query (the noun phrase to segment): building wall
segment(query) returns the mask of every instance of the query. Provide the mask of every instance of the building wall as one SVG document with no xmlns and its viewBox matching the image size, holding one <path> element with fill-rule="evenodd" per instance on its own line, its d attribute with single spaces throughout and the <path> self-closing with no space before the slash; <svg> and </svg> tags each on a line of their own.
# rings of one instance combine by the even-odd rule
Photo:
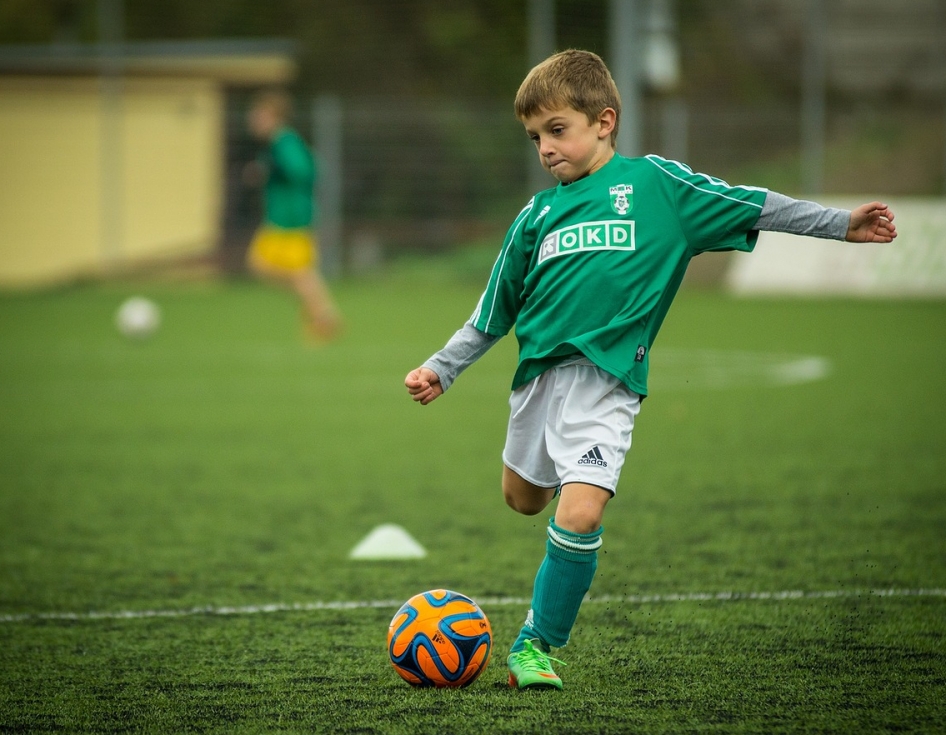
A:
<svg viewBox="0 0 946 735">
<path fill-rule="evenodd" d="M 725 280 L 730 291 L 742 295 L 878 296 L 891 297 L 925 297 L 941 299 L 946 296 L 946 205 L 945 199 L 923 198 L 884 199 L 895 213 L 898 236 L 892 245 L 838 242 L 775 232 L 761 232 L 756 250 L 751 255 L 733 254 Z M 825 200 L 829 206 L 851 209 L 861 204 L 864 199 Z"/>
<path fill-rule="evenodd" d="M 151 260 L 212 252 L 219 238 L 223 149 L 223 94 L 215 81 L 194 79 L 125 79 L 111 87 L 94 77 L 48 78 L 0 76 L 0 286 L 25 286 L 57 282 Z"/>
</svg>

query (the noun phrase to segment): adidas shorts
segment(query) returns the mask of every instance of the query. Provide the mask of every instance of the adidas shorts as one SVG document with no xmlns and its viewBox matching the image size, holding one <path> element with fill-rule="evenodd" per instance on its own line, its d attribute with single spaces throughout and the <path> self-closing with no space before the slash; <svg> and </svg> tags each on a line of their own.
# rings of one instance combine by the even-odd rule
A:
<svg viewBox="0 0 946 735">
<path fill-rule="evenodd" d="M 514 391 L 510 398 L 511 411 L 503 457 L 504 464 L 529 482 L 542 487 L 554 487 L 574 482 L 590 484 L 615 492 L 626 454 L 630 448 L 634 420 L 640 409 L 640 396 L 626 387 L 621 381 L 583 357 L 554 367 Z"/>
</svg>

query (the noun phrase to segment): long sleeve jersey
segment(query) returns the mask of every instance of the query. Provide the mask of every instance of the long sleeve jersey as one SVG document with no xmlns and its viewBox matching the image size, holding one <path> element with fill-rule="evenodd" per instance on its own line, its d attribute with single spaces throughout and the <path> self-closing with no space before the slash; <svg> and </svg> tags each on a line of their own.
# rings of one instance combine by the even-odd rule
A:
<svg viewBox="0 0 946 735">
<path fill-rule="evenodd" d="M 425 365 L 437 373 L 445 390 L 461 372 L 515 325 L 519 348 L 519 364 L 512 383 L 513 390 L 565 359 L 581 354 L 641 395 L 646 395 L 650 348 L 677 292 L 690 260 L 701 252 L 731 250 L 752 251 L 762 228 L 843 240 L 850 220 L 850 212 L 799 201 L 757 187 L 735 186 L 657 156 L 629 159 L 616 154 L 606 165 L 588 177 L 538 193 L 520 213 L 509 230 L 486 287 L 469 322 Z"/>
</svg>

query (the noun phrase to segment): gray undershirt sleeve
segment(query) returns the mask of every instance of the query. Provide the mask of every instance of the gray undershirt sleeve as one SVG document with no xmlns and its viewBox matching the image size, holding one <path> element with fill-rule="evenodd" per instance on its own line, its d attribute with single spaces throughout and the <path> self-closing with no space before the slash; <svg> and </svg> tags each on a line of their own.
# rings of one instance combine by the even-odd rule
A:
<svg viewBox="0 0 946 735">
<path fill-rule="evenodd" d="M 438 375 L 442 389 L 446 391 L 458 376 L 491 348 L 501 338 L 490 335 L 475 328 L 468 322 L 454 334 L 444 347 L 425 362 L 423 366 L 433 371 Z"/>
<path fill-rule="evenodd" d="M 768 231 L 776 231 L 844 241 L 850 224 L 851 213 L 846 210 L 825 207 L 814 202 L 794 199 L 776 192 L 768 191 L 762 211 L 754 229 Z"/>
</svg>

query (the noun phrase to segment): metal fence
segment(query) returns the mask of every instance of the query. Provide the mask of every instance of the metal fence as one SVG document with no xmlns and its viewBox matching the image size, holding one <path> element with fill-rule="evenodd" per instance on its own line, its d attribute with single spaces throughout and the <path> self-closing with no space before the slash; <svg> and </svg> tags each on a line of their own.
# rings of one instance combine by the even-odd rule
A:
<svg viewBox="0 0 946 735">
<path fill-rule="evenodd" d="M 795 195 L 946 196 L 946 4 L 941 0 L 614 0 L 593 3 L 570 0 L 528 0 L 529 55 L 574 45 L 599 51 L 626 84 L 628 71 L 614 68 L 636 46 L 639 83 L 627 111 L 638 110 L 635 145 L 642 153 L 655 152 L 735 183 L 753 184 Z M 555 183 L 538 170 L 536 155 L 512 113 L 512 89 L 487 99 L 470 99 L 461 92 L 423 96 L 369 97 L 343 92 L 333 103 L 334 117 L 319 116 L 320 105 L 303 100 L 296 123 L 328 164 L 321 196 L 328 202 L 324 236 L 331 269 L 340 270 L 348 263 L 413 250 L 441 250 L 488 233 L 500 235 L 540 182 Z M 242 121 L 244 100 L 233 99 L 230 114 L 230 152 L 233 159 L 248 153 Z M 673 55 L 679 72 L 674 81 L 661 84 L 648 71 L 655 47 Z M 231 187 L 228 216 L 238 223 L 251 220 L 252 197 Z M 620 17 L 633 32 L 631 40 L 613 31 Z M 504 43 L 505 35 L 485 36 L 483 54 L 491 54 L 489 43 Z M 634 6 L 633 14 L 615 12 Z"/>
<path fill-rule="evenodd" d="M 321 130 L 314 112 L 323 101 L 300 105 L 295 125 L 316 147 L 323 164 L 322 208 L 327 268 L 333 272 L 407 251 L 440 251 L 486 235 L 500 236 L 530 196 L 531 170 L 538 166 L 533 148 L 508 105 L 457 99 L 416 99 L 359 98 L 338 101 L 337 130 Z M 800 197 L 812 193 L 805 191 L 799 105 L 777 104 L 744 107 L 689 104 L 681 98 L 653 98 L 646 101 L 642 125 L 644 150 L 687 162 L 692 168 L 738 183 L 762 186 Z M 839 104 L 827 107 L 826 126 L 822 194 L 862 194 L 870 196 L 926 196 L 946 193 L 946 111 L 939 104 L 904 104 L 882 111 Z M 259 216 L 259 192 L 243 186 L 239 170 L 258 150 L 245 131 L 243 100 L 235 100 L 228 115 L 228 180 L 224 223 L 226 260 L 238 268 L 244 247 Z M 334 150 L 319 147 L 327 139 Z"/>
</svg>

